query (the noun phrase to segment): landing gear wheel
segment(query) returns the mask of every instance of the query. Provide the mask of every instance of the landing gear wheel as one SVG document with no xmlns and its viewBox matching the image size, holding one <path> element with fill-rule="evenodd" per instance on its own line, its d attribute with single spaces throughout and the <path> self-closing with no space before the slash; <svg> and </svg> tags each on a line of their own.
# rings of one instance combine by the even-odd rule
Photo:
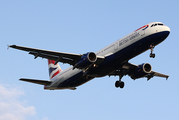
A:
<svg viewBox="0 0 179 120">
<path fill-rule="evenodd" d="M 120 83 L 120 86 L 118 87 L 123 88 L 124 86 L 124 82 L 122 80 Z"/>
<path fill-rule="evenodd" d="M 118 88 L 118 87 L 123 88 L 124 86 L 124 82 L 122 81 L 116 81 L 115 83 L 115 87 Z"/>
<path fill-rule="evenodd" d="M 151 53 L 150 54 L 150 58 L 155 58 L 155 54 Z"/>
<path fill-rule="evenodd" d="M 120 85 L 119 86 L 120 82 L 118 81 L 115 82 L 115 86 L 117 89 Z"/>
<path fill-rule="evenodd" d="M 150 58 L 155 58 L 155 53 L 154 55 L 153 50 L 155 46 L 154 45 L 150 45 L 150 47 L 149 47 L 151 51 L 150 56 Z"/>
</svg>

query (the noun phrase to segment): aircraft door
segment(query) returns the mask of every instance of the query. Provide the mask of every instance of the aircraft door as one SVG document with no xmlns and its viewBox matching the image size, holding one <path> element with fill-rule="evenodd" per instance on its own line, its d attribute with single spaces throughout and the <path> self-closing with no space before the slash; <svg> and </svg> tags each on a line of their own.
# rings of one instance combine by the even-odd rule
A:
<svg viewBox="0 0 179 120">
<path fill-rule="evenodd" d="M 118 48 L 118 41 L 117 41 L 114 46 L 114 50 L 117 50 Z"/>
<path fill-rule="evenodd" d="M 142 30 L 141 32 L 141 36 L 144 36 L 145 34 L 145 30 Z"/>
</svg>

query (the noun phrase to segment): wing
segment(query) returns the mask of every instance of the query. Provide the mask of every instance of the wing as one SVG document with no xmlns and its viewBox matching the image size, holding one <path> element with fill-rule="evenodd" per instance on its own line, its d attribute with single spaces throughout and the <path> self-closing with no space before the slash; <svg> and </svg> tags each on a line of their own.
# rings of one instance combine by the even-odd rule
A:
<svg viewBox="0 0 179 120">
<path fill-rule="evenodd" d="M 138 67 L 138 65 L 133 64 L 129 63 L 125 63 L 120 70 L 117 70 L 113 72 L 110 74 L 109 75 L 109 76 L 114 75 L 114 76 L 118 76 L 122 74 L 122 77 L 124 75 L 128 75 Z M 162 77 L 168 79 L 169 75 L 167 75 L 153 71 L 152 71 L 145 76 L 143 77 L 145 77 L 149 80 L 155 76 L 160 77 Z"/>
<path fill-rule="evenodd" d="M 62 52 L 50 51 L 48 50 L 38 49 L 26 47 L 14 45 L 13 45 L 9 46 L 9 47 L 20 50 L 26 51 L 35 56 L 34 59 L 36 59 L 38 57 L 46 58 L 47 59 L 54 60 L 56 61 L 55 64 L 58 62 L 67 63 L 74 66 L 76 63 L 83 55 L 81 54 L 66 53 Z M 104 57 L 100 56 L 97 56 L 97 61 L 95 63 L 99 64 L 100 63 L 104 60 Z"/>
<path fill-rule="evenodd" d="M 76 63 L 74 62 L 81 58 L 82 55 L 80 54 L 73 54 L 61 52 L 51 51 L 39 49 L 32 48 L 20 46 L 14 45 L 13 45 L 9 46 L 9 47 L 20 50 L 26 51 L 35 56 L 34 60 L 35 59 L 38 57 L 40 57 L 48 59 L 55 60 L 57 64 L 57 62 L 67 63 L 71 65 L 73 65 Z"/>
<path fill-rule="evenodd" d="M 31 79 L 22 78 L 18 80 L 29 82 L 38 84 L 43 85 L 48 85 L 52 83 L 51 81 L 40 80 L 32 79 Z"/>
</svg>

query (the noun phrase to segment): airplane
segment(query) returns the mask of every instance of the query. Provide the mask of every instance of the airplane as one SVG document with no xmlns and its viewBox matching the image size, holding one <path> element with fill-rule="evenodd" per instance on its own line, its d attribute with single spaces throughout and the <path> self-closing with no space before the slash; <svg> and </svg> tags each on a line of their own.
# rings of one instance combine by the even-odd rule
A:
<svg viewBox="0 0 179 120">
<path fill-rule="evenodd" d="M 44 58 L 48 59 L 48 63 L 49 73 L 50 80 L 44 80 L 32 79 L 22 78 L 19 80 L 23 81 L 44 85 L 44 89 L 49 90 L 67 89 L 74 90 L 79 86 L 97 77 L 112 76 L 119 76 L 119 80 L 115 81 L 115 87 L 118 88 L 118 87 L 123 88 L 125 83 L 121 80 L 123 76 L 128 75 L 134 80 L 145 77 L 148 81 L 155 76 L 164 78 L 168 79 L 169 75 L 167 75 L 153 71 L 152 66 L 148 63 L 144 63 L 137 65 L 130 63 L 129 60 L 142 53 L 148 50 L 151 51 L 149 56 L 152 58 L 155 58 L 155 54 L 153 52 L 154 47 L 166 39 L 170 33 L 170 28 L 161 22 L 153 22 L 143 26 L 124 37 L 118 40 L 104 48 L 96 52 L 97 53 L 92 52 L 88 52 L 84 54 L 77 54 L 61 52 L 52 51 L 32 48 L 14 45 L 10 45 L 9 47 L 16 49 L 25 51 L 34 56 L 34 60 L 38 57 Z M 71 65 L 69 68 L 63 71 L 59 65 L 58 62 L 66 63 Z"/>
</svg>

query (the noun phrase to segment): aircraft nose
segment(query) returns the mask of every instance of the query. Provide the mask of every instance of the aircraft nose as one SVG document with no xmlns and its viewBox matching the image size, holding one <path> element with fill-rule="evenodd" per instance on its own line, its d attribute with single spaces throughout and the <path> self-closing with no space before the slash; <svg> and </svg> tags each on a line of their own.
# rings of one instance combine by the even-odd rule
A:
<svg viewBox="0 0 179 120">
<path fill-rule="evenodd" d="M 167 26 L 166 25 L 164 29 L 170 33 L 170 28 Z"/>
<path fill-rule="evenodd" d="M 163 33 L 164 31 L 166 38 L 170 33 L 170 28 L 168 26 L 164 26 Z"/>
<path fill-rule="evenodd" d="M 165 26 L 164 29 L 166 37 L 170 34 L 170 28 L 167 26 Z"/>
</svg>

